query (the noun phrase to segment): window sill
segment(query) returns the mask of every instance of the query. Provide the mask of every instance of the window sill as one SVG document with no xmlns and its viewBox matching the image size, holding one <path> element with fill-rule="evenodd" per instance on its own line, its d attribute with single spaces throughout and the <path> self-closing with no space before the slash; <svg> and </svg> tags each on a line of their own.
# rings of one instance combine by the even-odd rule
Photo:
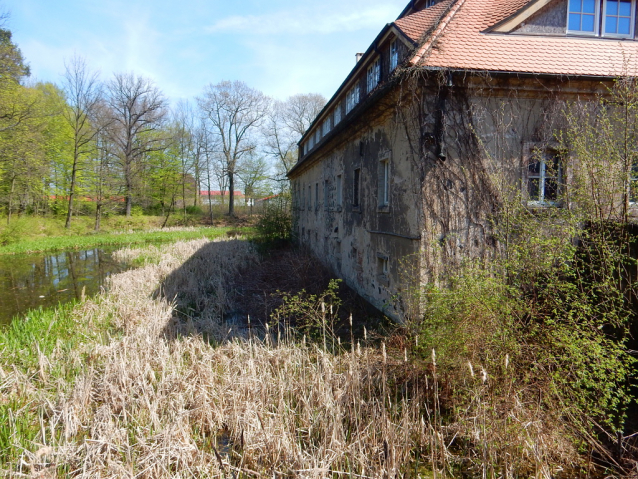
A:
<svg viewBox="0 0 638 479">
<path fill-rule="evenodd" d="M 362 211 L 361 206 L 353 206 L 352 208 L 352 212 L 355 213 L 361 213 Z"/>
<path fill-rule="evenodd" d="M 379 205 L 377 211 L 380 213 L 390 213 L 390 208 L 389 204 L 385 204 L 387 205 Z"/>
</svg>

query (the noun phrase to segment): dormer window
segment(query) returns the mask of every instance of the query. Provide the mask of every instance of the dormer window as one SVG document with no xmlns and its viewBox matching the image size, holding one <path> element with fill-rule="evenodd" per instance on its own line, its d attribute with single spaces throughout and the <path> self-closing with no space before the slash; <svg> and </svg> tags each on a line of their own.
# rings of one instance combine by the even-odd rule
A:
<svg viewBox="0 0 638 479">
<path fill-rule="evenodd" d="M 378 84 L 380 80 L 380 60 L 378 57 L 373 63 L 367 70 L 367 93 L 371 92 Z"/>
<path fill-rule="evenodd" d="M 360 90 L 359 83 L 356 83 L 346 95 L 346 113 L 348 113 L 359 103 L 360 95 Z"/>
<path fill-rule="evenodd" d="M 398 46 L 398 42 L 399 41 L 395 40 L 391 43 L 390 48 L 390 71 L 392 71 L 396 69 L 398 65 L 399 53 Z"/>
<path fill-rule="evenodd" d="M 634 34 L 635 12 L 635 0 L 568 0 L 568 16 L 567 33 L 585 35 L 621 38 L 631 38 Z"/>
</svg>

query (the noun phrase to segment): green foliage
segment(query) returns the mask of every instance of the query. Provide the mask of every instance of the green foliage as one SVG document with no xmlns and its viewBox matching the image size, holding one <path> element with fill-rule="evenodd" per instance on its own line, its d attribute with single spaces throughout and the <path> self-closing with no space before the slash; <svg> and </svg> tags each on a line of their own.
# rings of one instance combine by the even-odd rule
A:
<svg viewBox="0 0 638 479">
<path fill-rule="evenodd" d="M 338 311 L 342 303 L 338 293 L 341 280 L 337 279 L 331 279 L 327 289 L 320 294 L 309 294 L 304 290 L 294 295 L 282 293 L 283 304 L 273 312 L 271 319 L 275 325 L 284 324 L 292 325 L 301 334 L 307 335 L 316 341 L 323 339 L 325 347 L 328 338 L 334 348 L 336 337 L 335 327 L 338 317 Z"/>
<path fill-rule="evenodd" d="M 284 243 L 289 241 L 291 237 L 292 227 L 292 217 L 290 207 L 290 203 L 287 197 L 277 197 L 264 206 L 264 210 L 262 215 L 256 225 L 258 242 L 273 245 Z"/>
</svg>

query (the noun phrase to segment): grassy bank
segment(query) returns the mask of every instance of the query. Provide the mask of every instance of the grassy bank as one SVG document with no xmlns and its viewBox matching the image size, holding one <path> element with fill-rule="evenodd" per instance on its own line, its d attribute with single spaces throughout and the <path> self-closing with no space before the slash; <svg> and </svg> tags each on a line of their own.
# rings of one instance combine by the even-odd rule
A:
<svg viewBox="0 0 638 479">
<path fill-rule="evenodd" d="M 213 239 L 224 236 L 231 232 L 248 232 L 249 230 L 244 228 L 239 230 L 227 227 L 192 227 L 186 228 L 154 229 L 149 231 L 100 233 L 87 235 L 70 235 L 47 237 L 38 237 L 25 239 L 0 247 L 0 254 L 13 254 L 56 251 L 72 249 L 85 249 L 107 245 L 120 245 L 124 246 L 134 244 L 189 240 L 205 238 Z"/>
<path fill-rule="evenodd" d="M 0 466 L 5 476 L 76 477 L 412 477 L 459 477 L 559 477 L 558 471 L 572 467 L 564 477 L 592 476 L 586 457 L 577 452 L 578 445 L 566 424 L 526 397 L 515 381 L 518 373 L 504 364 L 505 385 L 498 383 L 495 373 L 475 362 L 453 379 L 437 368 L 447 359 L 433 352 L 428 360 L 414 348 L 412 338 L 400 331 L 383 341 L 355 341 L 349 346 L 324 346 L 298 334 L 225 323 L 222 318 L 239 303 L 254 300 L 237 294 L 232 278 L 248 276 L 261 261 L 250 242 L 234 240 L 217 241 L 198 240 L 122 250 L 120 257 L 144 266 L 113 276 L 108 293 L 53 312 L 44 312 L 0 336 Z"/>
</svg>

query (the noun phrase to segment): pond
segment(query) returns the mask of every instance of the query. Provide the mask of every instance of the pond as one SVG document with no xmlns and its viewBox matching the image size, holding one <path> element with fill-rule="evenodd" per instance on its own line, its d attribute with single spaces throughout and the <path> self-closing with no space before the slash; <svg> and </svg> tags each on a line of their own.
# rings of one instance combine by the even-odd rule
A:
<svg viewBox="0 0 638 479">
<path fill-rule="evenodd" d="M 0 328 L 5 327 L 16 316 L 34 308 L 56 306 L 61 302 L 67 302 L 80 297 L 84 288 L 86 296 L 98 293 L 108 277 L 112 274 L 126 270 L 128 266 L 113 260 L 112 253 L 121 247 L 116 246 L 42 254 L 14 255 L 0 256 Z"/>
</svg>

